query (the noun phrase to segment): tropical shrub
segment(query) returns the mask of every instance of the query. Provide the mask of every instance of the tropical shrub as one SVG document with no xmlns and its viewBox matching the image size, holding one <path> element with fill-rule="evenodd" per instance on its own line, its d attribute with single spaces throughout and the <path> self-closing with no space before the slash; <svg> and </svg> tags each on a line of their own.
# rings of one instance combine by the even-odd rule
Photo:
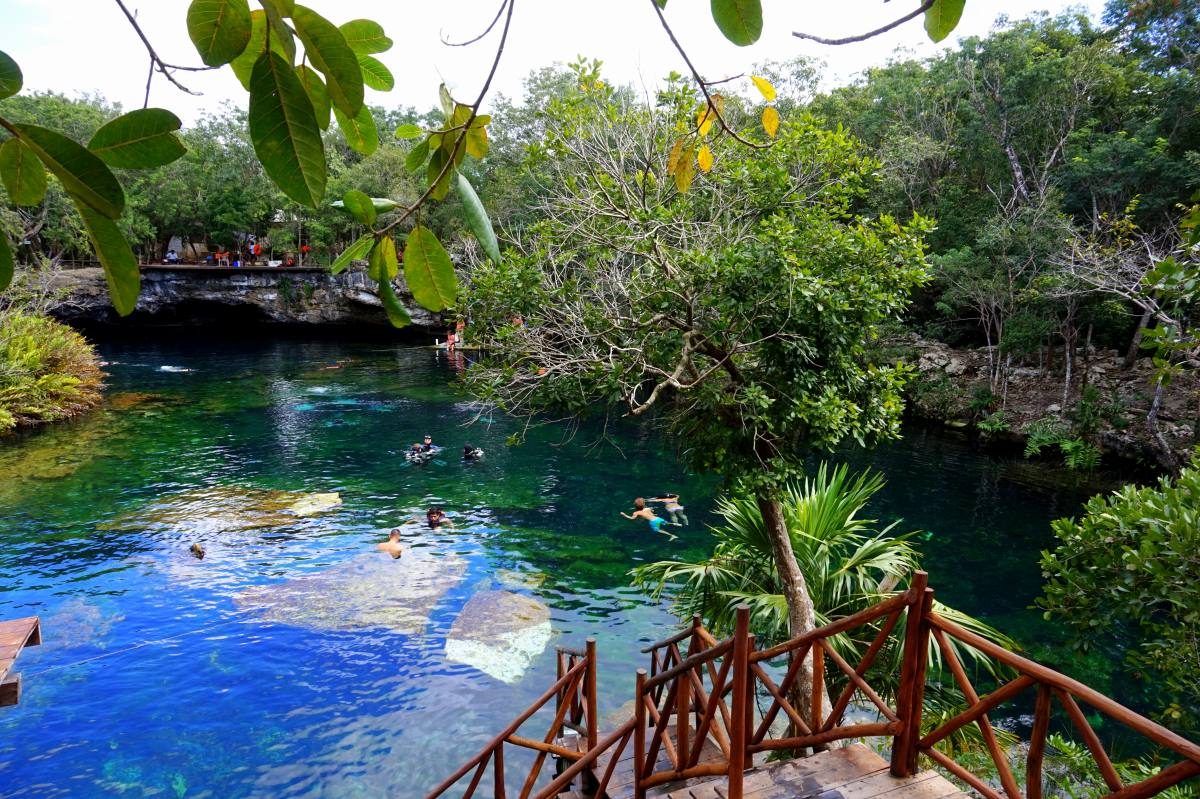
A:
<svg viewBox="0 0 1200 799">
<path fill-rule="evenodd" d="M 102 375 L 95 352 L 85 338 L 67 326 L 47 317 L 13 309 L 0 312 L 0 433 L 7 433 L 19 426 L 34 425 L 75 416 L 99 403 Z"/>
<path fill-rule="evenodd" d="M 1200 451 L 1176 478 L 1162 477 L 1156 486 L 1142 487 L 1128 485 L 1107 496 L 1095 496 L 1087 502 L 1083 517 L 1059 519 L 1052 524 L 1058 543 L 1054 550 L 1042 552 L 1041 564 L 1046 583 L 1040 602 L 1047 618 L 1061 621 L 1073 634 L 1075 646 L 1084 652 L 1093 647 L 1119 647 L 1125 650 L 1128 663 L 1160 688 L 1154 694 L 1160 716 L 1170 725 L 1193 731 L 1200 728 L 1200 702 L 1196 692 L 1200 661 Z"/>
</svg>

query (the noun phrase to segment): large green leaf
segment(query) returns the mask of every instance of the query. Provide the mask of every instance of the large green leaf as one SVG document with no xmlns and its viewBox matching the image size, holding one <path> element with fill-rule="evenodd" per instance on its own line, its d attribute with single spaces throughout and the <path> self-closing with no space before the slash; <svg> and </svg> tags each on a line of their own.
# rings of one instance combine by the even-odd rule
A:
<svg viewBox="0 0 1200 799">
<path fill-rule="evenodd" d="M 358 58 L 364 82 L 366 86 L 377 91 L 390 91 L 394 88 L 395 80 L 390 70 L 379 60 L 369 55 L 358 54 Z"/>
<path fill-rule="evenodd" d="M 168 110 L 154 108 L 145 108 L 130 112 L 114 119 L 103 126 L 95 133 L 88 145 L 90 150 L 111 166 L 121 168 L 148 168 L 165 165 L 182 156 L 187 150 L 175 132 L 181 128 L 181 120 Z"/>
<path fill-rule="evenodd" d="M 349 147 L 357 152 L 370 156 L 378 147 L 380 142 L 377 127 L 369 107 L 364 105 L 354 117 L 347 117 L 337 105 L 333 107 L 334 115 Z"/>
<path fill-rule="evenodd" d="M 294 0 L 260 0 L 261 4 L 266 8 L 271 10 L 274 13 L 282 17 L 289 17 L 294 13 L 295 5 Z"/>
<path fill-rule="evenodd" d="M 390 281 L 396 277 L 399 271 L 399 266 L 394 239 L 389 235 L 377 241 L 371 251 L 369 258 L 369 265 L 368 276 L 377 280 L 386 279 Z"/>
<path fill-rule="evenodd" d="M 356 260 L 362 260 L 367 258 L 375 240 L 374 235 L 368 233 L 358 239 L 338 256 L 331 265 L 331 274 L 338 274 L 343 271 Z"/>
<path fill-rule="evenodd" d="M 243 52 L 250 42 L 252 26 L 250 9 L 247 0 L 192 0 L 187 11 L 187 24 L 188 34 L 205 64 L 209 66 L 219 66 L 230 62 Z"/>
<path fill-rule="evenodd" d="M 414 173 L 421 169 L 429 155 L 430 150 L 428 140 L 426 139 L 417 143 L 407 155 L 405 161 L 405 166 L 408 171 Z"/>
<path fill-rule="evenodd" d="M 359 54 L 366 55 L 384 52 L 390 49 L 393 45 L 393 40 L 386 36 L 384 30 L 380 24 L 372 20 L 366 19 L 356 19 L 343 24 L 340 28 L 350 48 Z"/>
<path fill-rule="evenodd" d="M 266 50 L 268 20 L 265 11 L 259 9 L 251 12 L 251 35 L 245 48 L 230 64 L 233 71 L 246 90 L 250 90 L 250 82 L 254 67 L 259 57 Z"/>
<path fill-rule="evenodd" d="M 711 11 L 713 18 L 723 35 L 730 41 L 739 46 L 747 46 L 757 41 L 761 35 L 763 26 L 761 0 L 711 0 Z"/>
<path fill-rule="evenodd" d="M 306 65 L 301 65 L 296 68 L 298 76 L 313 106 L 318 124 L 322 130 L 328 129 L 331 118 L 331 105 L 326 86 L 317 72 Z"/>
<path fill-rule="evenodd" d="M 17 205 L 28 206 L 37 205 L 42 201 L 47 187 L 44 167 L 32 150 L 19 139 L 14 137 L 7 140 L 0 148 L 0 175 L 11 202 Z"/>
<path fill-rule="evenodd" d="M 453 306 L 457 295 L 457 281 L 452 263 L 446 251 L 432 231 L 418 224 L 409 234 L 404 255 L 404 272 L 409 289 L 418 303 L 434 313 Z"/>
<path fill-rule="evenodd" d="M 307 206 L 315 208 L 323 196 L 326 182 L 326 163 L 320 132 L 311 102 L 292 67 L 276 53 L 270 52 L 261 55 L 252 74 L 249 109 L 249 128 L 255 151 L 267 174 L 288 197 Z"/>
<path fill-rule="evenodd" d="M 23 78 L 22 73 L 18 65 L 7 53 L 0 51 L 0 100 L 18 94 L 23 85 Z"/>
<path fill-rule="evenodd" d="M 4 291 L 11 283 L 14 273 L 15 264 L 13 252 L 5 234 L 0 230 L 0 292 Z"/>
<path fill-rule="evenodd" d="M 100 158 L 76 142 L 57 132 L 33 125 L 15 124 L 20 138 L 29 146 L 48 169 L 56 175 L 67 191 L 79 197 L 85 203 L 111 219 L 119 217 L 124 207 L 125 199 L 122 188 L 113 174 Z"/>
<path fill-rule="evenodd" d="M 965 0 L 934 0 L 932 6 L 925 12 L 924 21 L 924 27 L 930 39 L 934 42 L 939 42 L 946 38 L 955 28 L 958 24 L 965 6 Z"/>
<path fill-rule="evenodd" d="M 397 127 L 394 134 L 397 138 L 405 140 L 415 139 L 421 137 L 424 133 L 421 127 L 412 123 L 404 123 Z"/>
<path fill-rule="evenodd" d="M 374 204 L 369 196 L 358 190 L 349 190 L 343 197 L 344 208 L 350 213 L 362 224 L 366 226 L 372 226 L 376 220 L 377 214 Z"/>
<path fill-rule="evenodd" d="M 434 199 L 440 201 L 446 197 L 450 189 L 452 176 L 455 170 L 452 166 L 447 169 L 447 164 L 450 158 L 444 149 L 439 148 L 431 152 L 430 159 L 426 169 L 427 184 L 433 187 L 430 196 Z"/>
<path fill-rule="evenodd" d="M 328 91 L 333 104 L 348 117 L 352 118 L 358 115 L 363 106 L 363 77 L 356 54 L 351 49 L 341 31 L 322 16 L 306 7 L 297 5 L 292 18 L 298 35 L 305 47 L 308 59 L 326 78 Z"/>
<path fill-rule="evenodd" d="M 280 8 L 283 4 L 270 0 L 264 0 L 263 3 L 269 26 L 270 40 L 272 49 L 281 54 L 290 63 L 295 63 L 296 47 L 293 31 L 283 19 L 294 11 L 294 3 L 290 4 L 291 10 Z"/>
<path fill-rule="evenodd" d="M 114 221 L 98 213 L 80 198 L 72 196 L 83 220 L 88 236 L 103 267 L 109 287 L 110 298 L 119 315 L 126 316 L 134 310 L 140 291 L 140 274 L 138 264 L 127 241 Z"/>
<path fill-rule="evenodd" d="M 395 328 L 401 328 L 411 323 L 411 318 L 396 296 L 390 279 L 382 277 L 378 279 L 379 295 L 390 322 Z"/>
<path fill-rule="evenodd" d="M 486 254 L 493 262 L 499 264 L 501 259 L 497 238 L 489 217 L 472 185 L 464 175 L 459 173 L 457 179 L 457 187 L 463 206 L 467 223 Z"/>
</svg>

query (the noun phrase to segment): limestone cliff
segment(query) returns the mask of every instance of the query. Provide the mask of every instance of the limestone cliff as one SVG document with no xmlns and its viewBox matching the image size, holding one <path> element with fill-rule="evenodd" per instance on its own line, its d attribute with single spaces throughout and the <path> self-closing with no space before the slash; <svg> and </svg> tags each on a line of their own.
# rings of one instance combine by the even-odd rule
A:
<svg viewBox="0 0 1200 799">
<path fill-rule="evenodd" d="M 338 325 L 388 328 L 388 323 L 373 283 L 361 269 L 352 269 L 335 276 L 323 269 L 251 267 L 238 269 L 185 266 L 176 267 L 154 266 L 143 269 L 141 294 L 134 313 L 122 320 L 110 305 L 103 270 L 96 268 L 65 270 L 55 275 L 55 288 L 61 290 L 63 298 L 51 312 L 61 320 L 86 325 L 180 325 L 210 322 L 222 322 L 243 324 Z M 417 305 L 404 285 L 397 285 L 397 294 L 414 321 L 410 332 L 435 335 L 443 329 L 440 318 Z"/>
</svg>

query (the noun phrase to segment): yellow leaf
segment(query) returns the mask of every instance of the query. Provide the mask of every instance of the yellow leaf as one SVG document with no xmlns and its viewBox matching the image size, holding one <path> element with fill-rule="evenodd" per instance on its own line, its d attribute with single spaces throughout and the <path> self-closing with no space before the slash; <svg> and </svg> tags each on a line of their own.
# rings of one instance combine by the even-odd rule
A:
<svg viewBox="0 0 1200 799">
<path fill-rule="evenodd" d="M 776 91 L 772 84 L 763 77 L 751 75 L 751 80 L 767 102 L 773 102 L 776 98 Z"/>
<path fill-rule="evenodd" d="M 672 149 L 668 157 L 667 166 L 667 172 L 671 175 L 675 175 L 684 145 L 683 139 L 678 139 L 674 144 Z"/>
<path fill-rule="evenodd" d="M 697 126 L 698 132 L 701 137 L 707 136 L 715 119 L 715 117 L 710 106 L 705 103 L 697 114 Z"/>
<path fill-rule="evenodd" d="M 778 112 L 773 106 L 769 106 L 763 109 L 761 120 L 763 127 L 767 134 L 772 138 L 776 137 L 780 123 L 780 117 Z"/>
<path fill-rule="evenodd" d="M 674 173 L 674 177 L 677 189 L 681 193 L 686 193 L 691 185 L 695 172 L 695 162 L 694 164 L 695 150 L 689 147 L 682 150 L 676 163 L 676 168 Z"/>
<path fill-rule="evenodd" d="M 708 146 L 704 145 L 699 149 L 697 156 L 697 161 L 700 169 L 706 173 L 711 170 L 714 160 L 713 154 Z"/>
</svg>

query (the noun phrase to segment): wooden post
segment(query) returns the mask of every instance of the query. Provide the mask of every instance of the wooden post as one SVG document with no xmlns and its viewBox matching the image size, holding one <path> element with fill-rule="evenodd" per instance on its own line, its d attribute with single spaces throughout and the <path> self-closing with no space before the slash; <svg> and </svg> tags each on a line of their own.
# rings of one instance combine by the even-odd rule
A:
<svg viewBox="0 0 1200 799">
<path fill-rule="evenodd" d="M 749 753 L 748 748 L 751 743 L 751 731 L 755 730 L 754 719 L 754 714 L 756 706 L 756 688 L 754 676 L 749 668 L 749 664 L 747 659 L 747 698 L 744 717 L 745 728 L 747 732 L 746 739 L 747 754 L 745 760 L 746 764 L 753 767 L 753 755 Z M 756 650 L 756 635 L 751 632 L 748 636 L 747 657 Z"/>
<path fill-rule="evenodd" d="M 587 722 L 587 746 L 588 752 L 596 747 L 599 739 L 598 730 L 597 666 L 596 640 L 593 636 L 586 639 L 586 652 L 587 666 L 585 687 Z"/>
<path fill-rule="evenodd" d="M 634 768 L 634 781 L 635 799 L 645 799 L 646 792 L 642 785 L 646 754 L 645 745 L 646 732 L 645 685 L 647 674 L 645 669 L 638 669 L 636 675 L 635 705 L 634 712 L 635 723 L 634 728 L 634 750 L 633 754 Z"/>
<path fill-rule="evenodd" d="M 506 799 L 504 764 L 504 743 L 502 740 L 495 750 L 493 762 L 494 776 L 494 795 L 495 799 Z"/>
<path fill-rule="evenodd" d="M 903 778 L 915 775 L 920 733 L 921 707 L 923 700 L 929 633 L 926 617 L 932 601 L 932 591 L 927 588 L 928 576 L 925 571 L 916 571 L 913 575 L 909 590 L 909 597 L 902 657 L 900 683 L 897 700 L 897 713 L 901 730 L 893 739 L 890 773 L 896 777 Z"/>
<path fill-rule="evenodd" d="M 728 799 L 743 799 L 743 778 L 747 745 L 747 730 L 749 667 L 749 605 L 742 604 L 737 607 L 734 637 L 732 675 L 732 700 L 728 786 Z"/>
<path fill-rule="evenodd" d="M 687 767 L 690 753 L 689 746 L 690 733 L 689 716 L 691 694 L 690 669 L 676 677 L 677 684 L 676 695 L 676 734 L 677 770 L 681 771 Z M 697 742 L 698 746 L 702 742 Z"/>
<path fill-rule="evenodd" d="M 813 641 L 811 649 L 813 679 L 811 709 L 811 727 L 814 732 L 823 729 L 823 715 L 822 700 L 824 680 L 824 646 L 821 638 Z"/>
</svg>

